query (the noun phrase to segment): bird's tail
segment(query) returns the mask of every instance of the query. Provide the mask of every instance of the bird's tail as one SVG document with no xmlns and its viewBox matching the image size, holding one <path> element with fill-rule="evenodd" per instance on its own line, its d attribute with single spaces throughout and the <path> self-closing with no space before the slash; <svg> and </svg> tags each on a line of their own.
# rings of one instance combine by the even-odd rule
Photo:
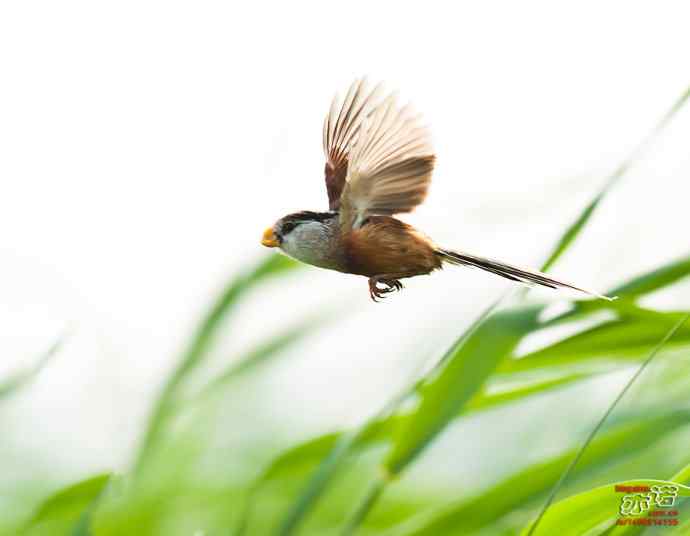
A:
<svg viewBox="0 0 690 536">
<path fill-rule="evenodd" d="M 613 301 L 615 297 L 611 298 L 592 291 L 586 290 L 569 283 L 551 278 L 545 274 L 540 272 L 518 267 L 496 260 L 475 256 L 475 255 L 442 249 L 437 249 L 436 254 L 444 261 L 454 265 L 475 267 L 495 274 L 508 279 L 529 285 L 539 285 L 555 289 L 560 288 L 565 288 L 575 290 L 604 300 Z"/>
</svg>

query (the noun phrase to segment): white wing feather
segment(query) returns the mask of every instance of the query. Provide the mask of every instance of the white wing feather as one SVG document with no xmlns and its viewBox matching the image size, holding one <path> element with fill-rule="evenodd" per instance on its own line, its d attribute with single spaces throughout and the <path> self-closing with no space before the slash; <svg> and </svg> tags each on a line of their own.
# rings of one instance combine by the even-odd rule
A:
<svg viewBox="0 0 690 536">
<path fill-rule="evenodd" d="M 345 163 L 360 130 L 361 125 L 366 118 L 376 108 L 376 102 L 380 95 L 382 88 L 381 83 L 369 91 L 366 79 L 362 78 L 353 82 L 348 91 L 342 103 L 337 93 L 332 102 L 329 112 L 324 121 L 323 134 L 323 148 L 328 161 L 334 168 Z"/>
<path fill-rule="evenodd" d="M 356 226 L 371 214 L 391 214 L 410 211 L 425 199 L 433 170 L 434 158 L 429 131 L 421 122 L 421 117 L 413 113 L 409 106 L 398 107 L 396 94 L 391 94 L 362 122 L 359 134 L 350 153 L 346 183 L 341 202 L 344 212 L 340 219 Z"/>
</svg>

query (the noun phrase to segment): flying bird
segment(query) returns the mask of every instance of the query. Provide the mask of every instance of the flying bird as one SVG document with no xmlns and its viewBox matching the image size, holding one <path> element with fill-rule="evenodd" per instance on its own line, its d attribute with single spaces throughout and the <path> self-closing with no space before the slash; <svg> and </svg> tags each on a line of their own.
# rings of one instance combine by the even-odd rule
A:
<svg viewBox="0 0 690 536">
<path fill-rule="evenodd" d="M 478 268 L 517 282 L 554 288 L 567 288 L 605 299 L 609 298 L 550 277 L 540 272 L 514 266 L 504 262 L 441 247 L 410 225 L 396 218 L 394 214 L 410 212 L 426 198 L 435 162 L 429 131 L 409 106 L 399 106 L 396 95 L 383 96 L 381 84 L 370 90 L 364 78 L 351 84 L 343 102 L 336 94 L 323 124 L 323 147 L 326 159 L 325 181 L 329 205 L 328 212 L 301 211 L 284 216 L 264 232 L 261 242 L 266 247 L 277 247 L 290 257 L 314 266 L 367 277 L 370 296 L 374 301 L 402 288 L 401 279 L 427 274 L 448 264 Z"/>
</svg>

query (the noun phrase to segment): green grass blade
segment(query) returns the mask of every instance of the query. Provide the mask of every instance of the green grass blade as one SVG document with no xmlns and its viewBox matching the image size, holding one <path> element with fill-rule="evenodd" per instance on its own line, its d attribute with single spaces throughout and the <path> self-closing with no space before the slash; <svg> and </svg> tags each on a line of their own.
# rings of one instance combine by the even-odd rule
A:
<svg viewBox="0 0 690 536">
<path fill-rule="evenodd" d="M 390 439 L 391 430 L 404 424 L 409 415 L 396 415 L 375 423 L 381 433 L 375 437 L 369 434 L 361 434 L 357 441 L 352 440 L 356 431 L 339 434 L 328 434 L 290 450 L 277 458 L 274 462 L 257 481 L 248 501 L 249 506 L 256 499 L 255 492 L 266 482 L 272 479 L 285 477 L 287 473 L 309 469 L 321 458 L 331 454 L 312 478 L 292 509 L 282 529 L 284 534 L 290 534 L 318 499 L 322 491 L 331 480 L 341 462 L 350 454 L 377 442 Z M 481 393 L 472 398 L 459 413 L 460 415 L 482 410 L 519 400 L 588 377 L 584 374 L 570 374 L 490 394 Z M 644 311 L 640 313 L 634 312 L 640 318 L 662 319 L 669 323 L 672 315 Z M 237 534 L 246 534 L 249 509 L 247 509 Z M 446 363 L 448 356 L 445 356 L 441 363 Z M 338 444 L 336 451 L 331 450 Z"/>
<path fill-rule="evenodd" d="M 390 441 L 393 431 L 409 418 L 409 414 L 394 414 L 380 420 L 369 421 L 368 425 L 358 434 L 354 431 L 330 433 L 313 438 L 287 450 L 277 456 L 255 481 L 253 485 L 237 530 L 236 535 L 245 534 L 248 529 L 251 506 L 262 486 L 273 480 L 292 477 L 318 464 L 320 460 L 332 454 L 331 463 L 319 469 L 328 477 L 313 480 L 308 488 L 314 491 L 308 495 L 313 501 L 328 482 L 338 465 L 332 464 L 333 460 L 339 461 L 343 455 L 350 455 L 383 442 Z M 574 374 L 502 390 L 496 393 L 479 394 L 472 398 L 458 416 L 465 416 L 481 411 L 516 402 L 591 377 L 583 374 Z M 303 508 L 295 509 L 291 518 L 299 520 L 304 512 L 304 506 L 309 507 L 312 503 L 306 500 L 301 503 Z M 294 522 L 285 525 L 291 530 Z M 338 449 L 333 450 L 339 443 Z"/>
<path fill-rule="evenodd" d="M 600 300 L 575 301 L 572 309 L 547 321 L 544 325 L 555 325 L 567 321 L 571 321 L 584 315 L 604 309 L 611 309 L 621 313 L 631 314 L 635 312 L 635 299 L 650 293 L 667 287 L 690 275 L 690 255 L 670 262 L 657 268 L 634 277 L 628 281 L 607 291 L 605 294 L 610 296 L 614 295 L 621 299 L 611 302 Z M 646 310 L 649 314 L 653 314 L 658 312 Z M 638 313 L 645 310 L 641 308 L 637 308 Z"/>
<path fill-rule="evenodd" d="M 70 534 L 83 515 L 99 497 L 105 488 L 110 478 L 108 473 L 90 478 L 69 486 L 55 493 L 41 504 L 25 525 L 21 532 L 22 536 L 54 536 L 60 534 Z"/>
<path fill-rule="evenodd" d="M 328 483 L 334 476 L 341 463 L 352 450 L 358 439 L 356 432 L 349 432 L 340 436 L 326 457 L 309 480 L 307 485 L 288 512 L 278 531 L 279 536 L 288 536 L 294 533 L 306 514 L 315 504 Z"/>
<path fill-rule="evenodd" d="M 178 365 L 165 384 L 156 402 L 145 433 L 135 465 L 135 472 L 140 471 L 146 458 L 151 451 L 163 428 L 180 386 L 188 374 L 201 364 L 211 348 L 215 337 L 224 320 L 244 294 L 260 283 L 272 277 L 284 274 L 295 269 L 300 264 L 282 255 L 274 254 L 269 256 L 255 268 L 235 278 L 220 295 L 198 327 Z"/>
<path fill-rule="evenodd" d="M 621 526 L 614 526 L 607 532 L 607 536 L 630 536 L 642 534 L 647 528 L 643 526 L 627 525 L 623 525 Z M 690 484 L 690 465 L 688 465 L 673 475 L 669 480 L 673 482 L 686 485 Z"/>
<path fill-rule="evenodd" d="M 558 534 L 562 536 L 580 536 L 584 534 L 602 534 L 608 530 L 618 516 L 622 495 L 614 490 L 616 485 L 637 486 L 644 485 L 648 486 L 659 485 L 666 485 L 668 481 L 658 480 L 636 480 L 623 482 L 611 483 L 565 499 L 555 504 L 542 520 L 540 534 L 547 535 Z M 679 484 L 678 497 L 690 497 L 690 487 Z M 529 536 L 537 525 L 533 524 L 522 532 L 523 536 Z M 598 528 L 597 532 L 589 532 Z"/>
<path fill-rule="evenodd" d="M 498 369 L 502 373 L 513 373 L 583 364 L 596 361 L 619 362 L 625 364 L 643 359 L 658 343 L 679 318 L 679 313 L 662 313 L 654 321 L 631 319 L 613 320 L 578 333 L 517 359 L 505 360 Z M 682 344 L 687 345 L 690 341 L 690 325 L 680 327 L 673 340 L 673 344 Z"/>
<path fill-rule="evenodd" d="M 92 528 L 92 524 L 96 510 L 112 486 L 117 476 L 111 475 L 104 486 L 101 489 L 97 496 L 95 496 L 91 502 L 81 515 L 70 531 L 69 536 L 93 536 Z"/>
<path fill-rule="evenodd" d="M 25 370 L 19 372 L 0 382 L 0 400 L 8 398 L 17 393 L 23 388 L 29 385 L 30 383 L 53 358 L 61 349 L 67 337 L 63 336 L 54 343 L 48 349 L 32 366 Z"/>
<path fill-rule="evenodd" d="M 396 421 L 385 418 L 391 414 L 409 394 L 409 389 L 404 389 L 376 414 L 371 417 L 357 430 L 343 434 L 338 438 L 333 447 L 310 478 L 304 490 L 293 504 L 281 525 L 279 533 L 282 536 L 288 536 L 293 533 L 320 497 L 327 485 L 333 478 L 341 465 L 354 450 L 377 438 L 382 434 L 387 432 L 389 427 Z"/>
<path fill-rule="evenodd" d="M 500 312 L 487 319 L 467 338 L 451 349 L 449 358 L 436 378 L 432 379 L 422 388 L 420 404 L 414 414 L 401 429 L 394 440 L 393 446 L 384 463 L 385 471 L 392 475 L 396 475 L 408 465 L 445 427 L 457 414 L 463 406 L 482 386 L 501 360 L 511 353 L 523 337 L 537 326 L 536 318 L 539 308 L 531 307 Z"/>
<path fill-rule="evenodd" d="M 196 400 L 213 396 L 214 394 L 222 391 L 227 385 L 240 376 L 269 361 L 302 341 L 321 327 L 338 317 L 342 318 L 342 311 L 340 315 L 333 313 L 320 314 L 315 317 L 310 317 L 280 333 L 260 343 L 207 384 L 196 396 Z"/>
<path fill-rule="evenodd" d="M 644 152 L 650 146 L 652 142 L 663 130 L 674 116 L 684 105 L 690 96 L 690 86 L 673 105 L 649 135 L 638 146 L 624 162 L 609 176 L 601 190 L 588 205 L 572 225 L 568 227 L 557 243 L 547 260 L 542 266 L 542 271 L 546 271 L 554 264 L 573 242 L 586 225 L 594 211 L 610 190 L 627 171 L 630 167 Z M 414 458 L 413 449 L 397 447 L 393 449 L 387 463 L 388 468 L 395 474 L 397 466 L 403 467 L 408 462 L 404 461 L 406 457 Z M 429 440 L 434 437 L 433 433 L 429 435 Z M 409 455 L 405 451 L 409 450 Z"/>
<path fill-rule="evenodd" d="M 613 185 L 614 176 L 616 179 L 619 177 L 618 172 L 624 168 L 619 168 L 615 174 L 609 178 L 605 186 L 589 203 L 581 212 L 573 223 L 571 223 L 564 233 L 558 240 L 554 248 L 547 259 L 541 267 L 542 272 L 548 271 L 575 240 L 589 220 L 600 203 Z"/>
<path fill-rule="evenodd" d="M 481 411 L 520 401 L 538 394 L 543 394 L 555 389 L 592 377 L 592 374 L 578 373 L 575 373 L 530 383 L 526 385 L 503 390 L 493 393 L 480 393 L 476 395 L 469 401 L 461 412 L 463 416 L 474 412 Z"/>
<path fill-rule="evenodd" d="M 613 289 L 609 292 L 620 297 L 628 297 L 632 298 L 647 294 L 670 285 L 689 275 L 690 275 L 690 255 L 679 259 L 675 260 L 656 269 L 636 277 L 620 286 Z"/>
<path fill-rule="evenodd" d="M 363 521 L 368 513 L 373 507 L 383 492 L 388 480 L 384 477 L 378 477 L 372 484 L 359 504 L 357 508 L 350 517 L 342 532 L 342 536 L 348 536 L 352 535 Z"/>
<path fill-rule="evenodd" d="M 252 507 L 262 486 L 270 481 L 292 475 L 308 468 L 330 454 L 336 454 L 340 451 L 336 447 L 346 436 L 346 432 L 340 432 L 322 435 L 302 443 L 285 451 L 275 458 L 272 462 L 253 483 L 248 492 L 244 507 L 236 526 L 234 536 L 246 535 L 249 528 Z"/>
<path fill-rule="evenodd" d="M 423 451 L 447 425 L 481 387 L 500 361 L 514 349 L 523 336 L 536 326 L 539 307 L 531 307 L 500 312 L 491 316 L 474 328 L 469 336 L 460 338 L 450 349 L 438 374 L 421 388 L 421 400 L 417 408 L 394 435 L 392 447 L 382 466 L 384 476 L 371 487 L 375 492 L 367 495 L 356 509 L 354 516 L 348 523 L 349 530 L 354 530 L 365 518 L 383 492 L 385 484 L 397 475 Z"/>
<path fill-rule="evenodd" d="M 92 516 L 93 508 L 89 508 L 83 513 L 77 522 L 70 535 L 71 536 L 92 536 L 91 527 L 90 527 Z M 94 502 L 93 507 L 97 502 L 97 498 Z"/>
<path fill-rule="evenodd" d="M 182 376 L 201 362 L 207 354 L 223 319 L 229 314 L 242 296 L 254 287 L 268 279 L 287 273 L 302 265 L 285 256 L 278 254 L 274 254 L 267 257 L 258 266 L 234 279 L 219 296 L 197 329 L 181 361 L 171 379 L 171 383 L 175 385 L 180 382 Z"/>
<path fill-rule="evenodd" d="M 655 140 L 663 131 L 672 119 L 682 108 L 690 97 L 690 87 L 688 87 L 672 106 L 650 133 L 638 145 L 630 154 L 611 174 L 605 181 L 603 186 L 599 192 L 561 236 L 547 259 L 541 267 L 541 272 L 549 270 L 580 234 L 596 209 L 601 202 L 615 185 L 626 173 L 636 161 L 640 159 Z"/>
<path fill-rule="evenodd" d="M 620 351 L 620 335 L 628 345 L 629 356 L 621 362 L 626 365 L 632 360 L 641 359 L 666 331 L 669 323 L 678 318 L 678 313 L 660 313 L 639 308 L 622 302 L 601 302 L 622 314 L 635 317 L 637 323 L 628 324 L 633 320 L 623 321 L 608 333 L 605 329 L 600 335 L 596 329 L 593 334 L 587 333 L 578 334 L 576 338 L 563 346 L 571 345 L 572 354 L 563 361 L 564 353 L 549 347 L 533 354 L 527 359 L 504 361 L 499 370 L 506 372 L 519 372 L 563 365 L 569 362 L 581 362 L 589 358 L 601 357 L 606 352 L 597 345 L 613 341 L 613 347 Z M 592 376 L 588 372 L 570 372 L 535 383 L 492 394 L 478 393 L 456 415 L 465 414 L 509 403 Z M 327 483 L 329 479 L 321 479 L 316 486 L 307 486 L 311 489 L 309 499 L 299 498 L 298 519 L 306 514 L 307 508 Z M 460 338 L 454 347 L 461 345 L 483 323 L 500 300 L 488 307 L 472 326 Z M 690 340 L 690 330 L 683 330 L 675 339 Z M 453 353 L 449 350 L 439 362 L 439 367 L 443 366 Z M 399 415 L 395 417 L 400 426 L 407 421 L 409 415 Z M 346 448 L 338 451 L 344 458 L 349 448 L 360 448 L 346 442 Z M 336 466 L 333 459 L 329 459 L 328 467 L 330 475 Z M 649 319 L 655 319 L 653 326 L 646 323 Z M 624 332 L 615 332 L 621 326 L 625 327 Z M 412 391 L 417 390 L 423 382 L 419 382 Z M 562 340 L 552 346 L 563 344 Z"/>
<path fill-rule="evenodd" d="M 690 484 L 690 464 L 689 464 L 672 476 L 670 480 L 676 482 L 686 484 Z"/>
<path fill-rule="evenodd" d="M 582 374 L 572 374 L 559 378 L 551 379 L 524 387 L 515 388 L 508 391 L 488 395 L 483 393 L 471 398 L 464 409 L 464 413 L 486 409 L 533 395 L 582 379 L 587 376 Z M 456 342 L 452 348 L 439 362 L 443 366 L 453 357 L 458 349 L 464 345 L 466 341 L 473 340 L 473 344 L 478 345 L 480 340 L 489 333 L 493 335 L 496 325 L 491 320 L 487 323 L 477 322 Z M 293 508 L 293 522 L 288 525 L 290 531 L 305 514 L 329 479 L 319 479 L 306 488 L 310 491 L 307 496 L 298 498 L 297 506 Z M 417 426 L 409 424 L 412 418 L 408 415 L 401 415 L 395 417 L 399 424 L 395 426 Z M 335 461 L 341 459 L 338 455 L 335 459 L 329 458 L 328 469 L 323 469 L 332 476 L 336 466 Z M 339 455 L 345 456 L 349 449 L 354 447 L 352 443 L 346 442 L 339 450 Z M 531 318 L 530 327 L 536 326 L 533 320 L 541 310 L 538 306 L 530 311 Z M 459 407 L 451 416 L 449 420 L 456 417 L 462 412 L 463 408 Z M 491 310 L 490 307 L 481 317 L 484 321 Z M 511 351 L 517 341 L 513 341 L 509 346 Z M 479 362 L 488 363 L 480 357 Z M 283 534 L 290 534 L 289 530 Z M 518 339 L 522 337 L 523 332 Z"/>
<path fill-rule="evenodd" d="M 523 508 L 545 495 L 569 464 L 578 449 L 570 449 L 562 454 L 548 460 L 533 464 L 473 497 L 458 501 L 430 514 L 423 514 L 385 532 L 383 536 L 434 536 L 444 534 L 464 534 L 490 526 L 496 520 L 517 509 Z M 573 475 L 580 478 L 591 474 L 624 456 L 631 457 L 663 438 L 664 433 L 669 433 L 690 422 L 690 412 L 679 412 L 668 415 L 632 420 L 618 424 L 594 440 Z"/>
<path fill-rule="evenodd" d="M 559 491 L 572 471 L 584 454 L 587 448 L 591 443 L 610 415 L 632 386 L 664 346 L 690 317 L 690 314 L 687 314 L 673 326 L 659 342 L 657 346 L 652 350 L 647 358 L 632 376 L 607 409 L 602 417 L 594 427 L 579 451 L 554 487 L 541 510 L 536 519 L 529 529 L 527 536 L 532 536 L 536 530 Z M 552 534 L 545 530 L 544 534 Z"/>
</svg>

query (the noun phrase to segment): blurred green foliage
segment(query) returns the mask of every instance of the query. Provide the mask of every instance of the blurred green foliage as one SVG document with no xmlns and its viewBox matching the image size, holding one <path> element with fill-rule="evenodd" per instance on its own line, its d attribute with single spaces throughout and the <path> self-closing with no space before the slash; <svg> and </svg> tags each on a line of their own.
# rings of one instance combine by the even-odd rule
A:
<svg viewBox="0 0 690 536">
<path fill-rule="evenodd" d="M 251 291 L 273 279 L 287 277 L 298 265 L 276 254 L 234 278 L 221 293 L 200 324 L 163 387 L 153 409 L 130 472 L 118 475 L 99 475 L 67 486 L 36 504 L 30 517 L 0 520 L 0 535 L 101 536 L 331 535 L 350 534 L 397 536 L 527 534 L 550 493 L 556 500 L 539 520 L 534 534 L 640 534 L 647 529 L 615 526 L 619 497 L 613 490 L 613 483 L 636 478 L 664 478 L 687 484 L 690 479 L 690 410 L 687 395 L 690 384 L 690 323 L 681 324 L 687 311 L 660 311 L 641 306 L 639 300 L 690 276 L 690 255 L 623 282 L 609 292 L 619 300 L 573 302 L 567 312 L 547 318 L 547 304 L 526 303 L 524 292 L 514 292 L 488 307 L 432 367 L 355 429 L 330 431 L 297 444 L 284 444 L 272 437 L 233 449 L 210 439 L 220 426 L 220 400 L 230 389 L 240 390 L 245 379 L 258 374 L 288 348 L 324 327 L 325 315 L 301 321 L 282 333 L 272 334 L 227 369 L 215 375 L 190 396 L 186 387 L 206 366 L 221 331 L 233 330 L 232 314 Z M 570 440 L 554 442 L 556 450 L 532 454 L 528 445 L 510 444 L 488 445 L 481 454 L 489 460 L 497 449 L 510 455 L 516 470 L 499 472 L 492 481 L 467 483 L 450 490 L 422 472 L 409 476 L 411 466 L 433 462 L 433 446 L 447 439 L 447 430 L 467 430 L 465 424 L 479 420 L 495 426 L 497 416 L 528 414 L 538 401 L 541 413 L 535 415 L 548 437 L 551 428 L 570 426 L 556 401 L 569 389 L 591 394 L 592 383 L 630 376 L 657 349 L 656 374 L 644 384 L 655 396 L 623 403 L 584 447 L 580 443 L 589 431 L 570 427 Z M 543 267 L 548 270 L 577 238 L 604 197 L 688 98 L 687 91 L 650 135 L 605 182 L 602 189 L 560 237 Z M 556 328 L 568 328 L 554 341 L 526 353 L 517 351 L 526 338 Z M 0 395 L 9 396 L 29 380 L 37 369 L 0 385 Z M 665 529 L 665 534 L 690 534 L 690 515 L 680 499 L 681 525 Z M 41 364 L 58 350 L 56 344 Z M 462 441 L 482 441 L 468 436 Z"/>
</svg>

